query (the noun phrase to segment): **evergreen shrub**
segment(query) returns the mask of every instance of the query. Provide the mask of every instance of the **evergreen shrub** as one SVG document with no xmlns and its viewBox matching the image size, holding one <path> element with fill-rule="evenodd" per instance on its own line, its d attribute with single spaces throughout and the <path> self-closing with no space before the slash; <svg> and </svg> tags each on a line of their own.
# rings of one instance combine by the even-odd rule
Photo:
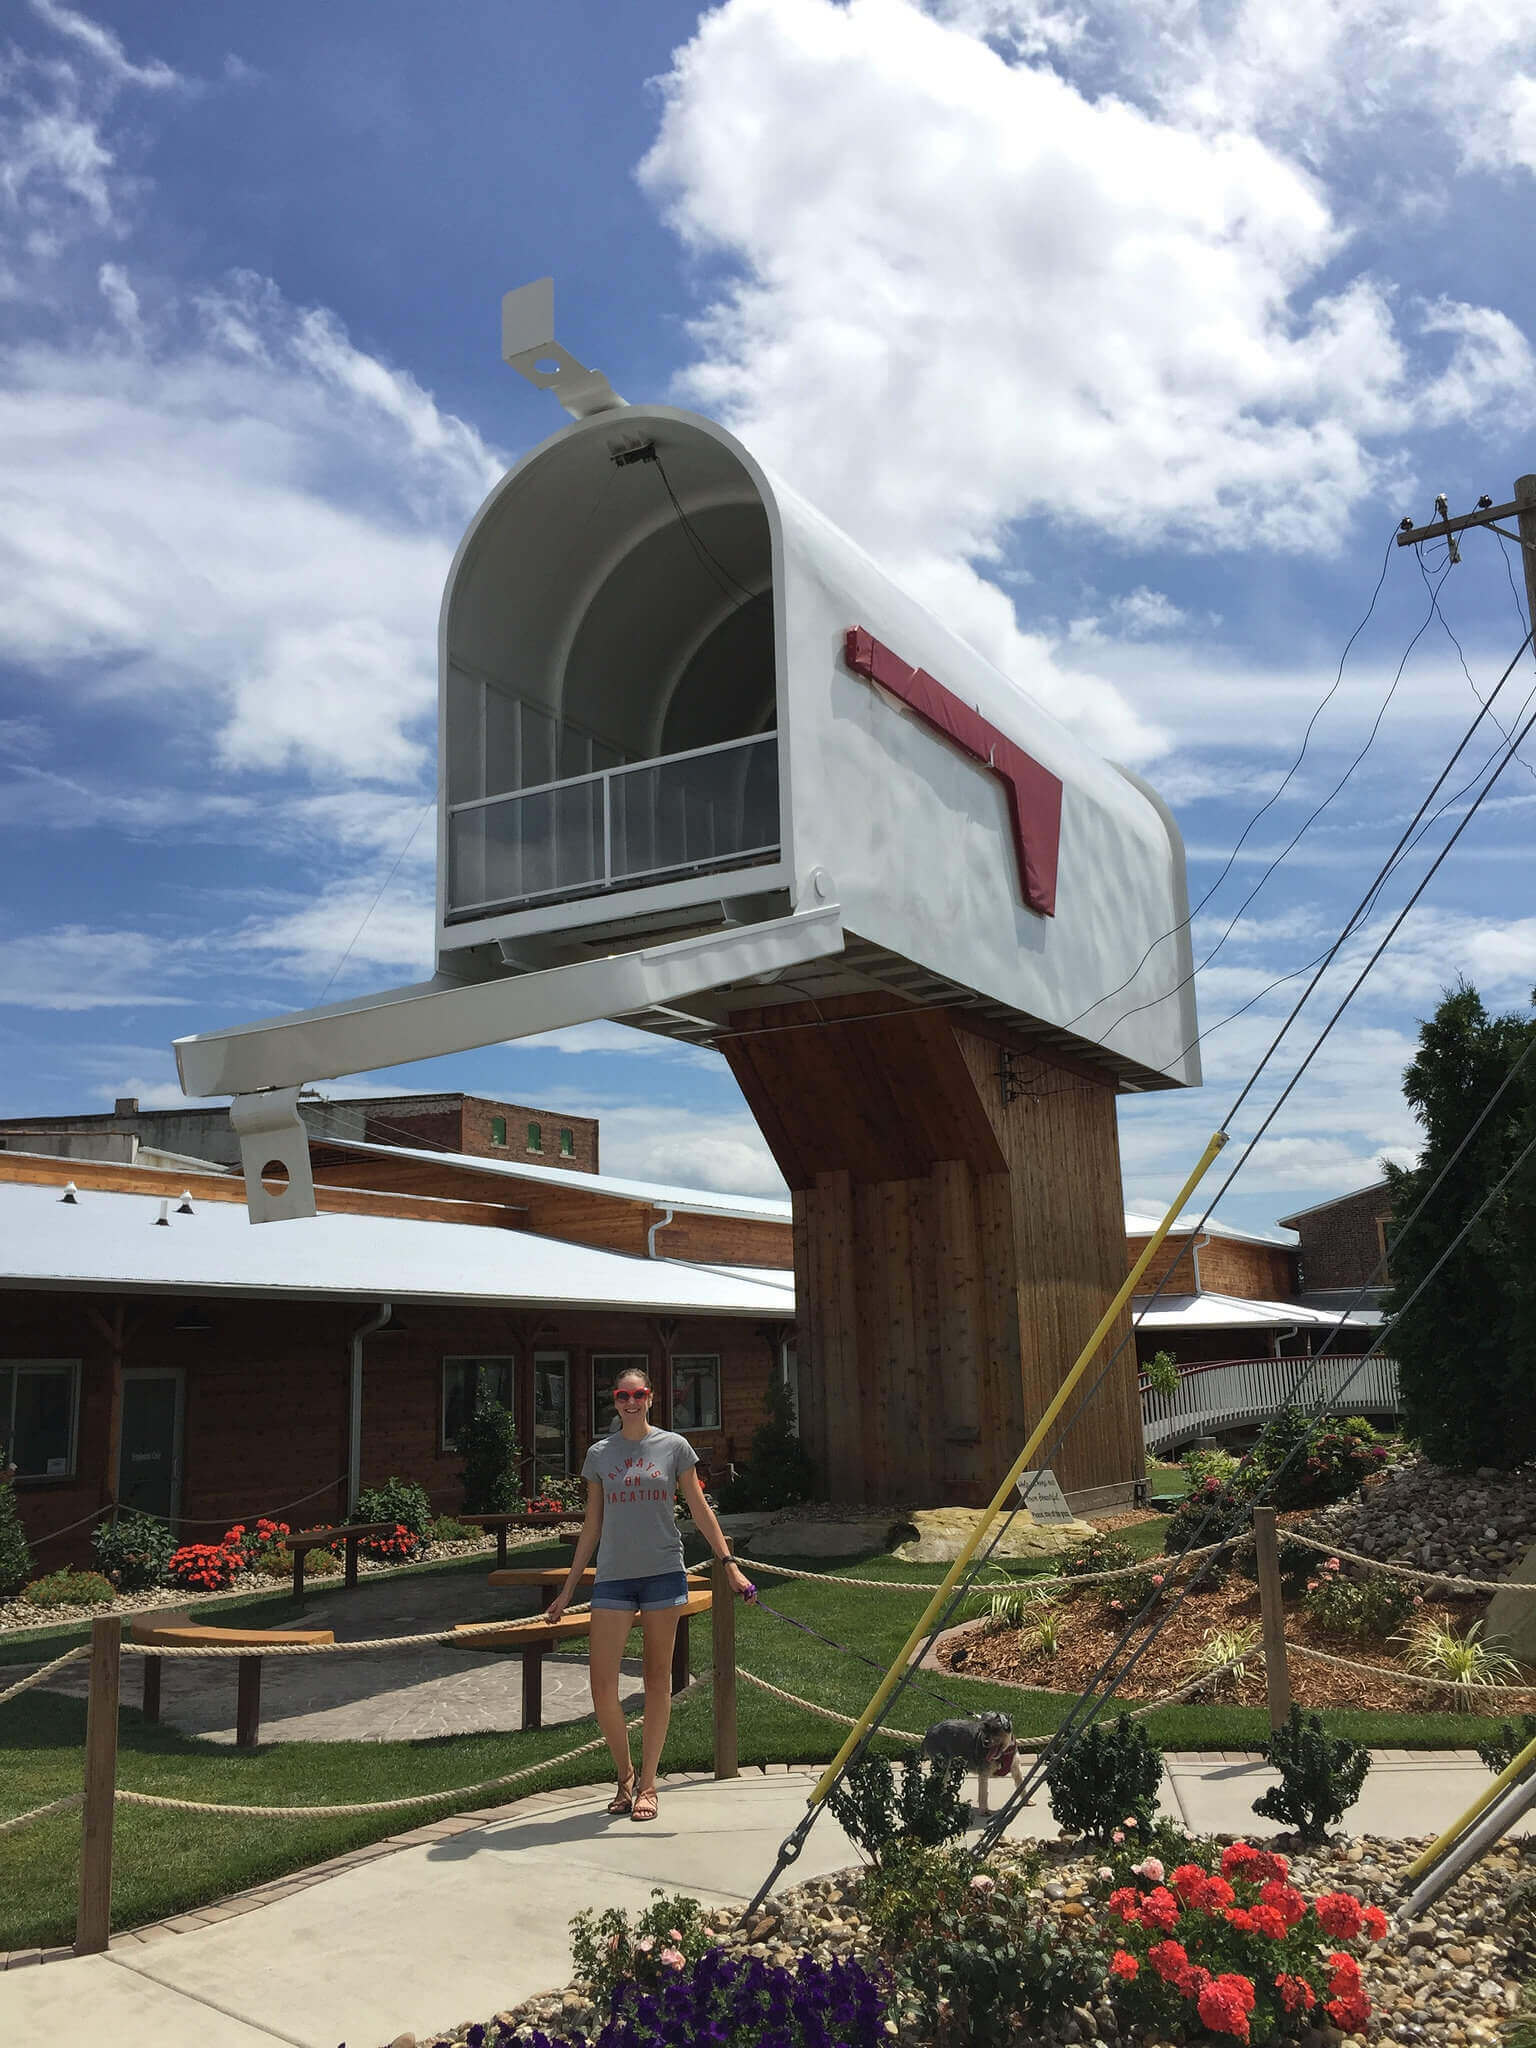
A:
<svg viewBox="0 0 1536 2048">
<path fill-rule="evenodd" d="M 459 1435 L 459 1447 L 462 1457 L 463 1510 L 464 1514 L 519 1512 L 525 1504 L 521 1477 L 522 1453 L 511 1411 L 490 1396 L 482 1395 Z"/>
<path fill-rule="evenodd" d="M 965 1772 L 959 1759 L 928 1759 L 911 1752 L 902 1759 L 899 1789 L 889 1759 L 866 1754 L 850 1766 L 841 1784 L 828 1793 L 828 1807 L 846 1834 L 874 1861 L 882 1862 L 895 1844 L 914 1842 L 935 1847 L 964 1833 L 970 1810 L 961 1793 Z"/>
<path fill-rule="evenodd" d="M 1151 1831 L 1162 1778 L 1162 1754 L 1142 1725 L 1122 1712 L 1113 1723 L 1094 1722 L 1049 1758 L 1045 1771 L 1052 1812 L 1061 1828 L 1103 1842 L 1114 1842 L 1116 1837 L 1140 1839 Z"/>
<path fill-rule="evenodd" d="M 109 1580 L 97 1572 L 62 1569 L 32 1581 L 21 1589 L 20 1598 L 28 1604 L 39 1608 L 66 1607 L 85 1607 L 112 1602 L 115 1590 Z"/>
<path fill-rule="evenodd" d="M 14 1470 L 0 1466 L 0 1598 L 9 1597 L 21 1591 L 31 1577 L 33 1562 L 29 1545 L 21 1523 L 14 1492 Z"/>
<path fill-rule="evenodd" d="M 1253 1803 L 1253 1812 L 1295 1830 L 1305 1842 L 1322 1842 L 1327 1832 L 1357 1800 L 1371 1761 L 1366 1748 L 1326 1734 L 1319 1714 L 1305 1714 L 1293 1704 L 1287 1726 L 1274 1732 L 1264 1750 L 1265 1757 L 1280 1772 L 1281 1784 L 1269 1789 Z"/>
<path fill-rule="evenodd" d="M 795 1430 L 793 1405 L 788 1386 L 775 1374 L 768 1391 L 766 1419 L 753 1434 L 746 1461 L 717 1493 L 720 1511 L 732 1513 L 756 1510 L 775 1510 L 814 1498 L 816 1468 Z"/>
</svg>

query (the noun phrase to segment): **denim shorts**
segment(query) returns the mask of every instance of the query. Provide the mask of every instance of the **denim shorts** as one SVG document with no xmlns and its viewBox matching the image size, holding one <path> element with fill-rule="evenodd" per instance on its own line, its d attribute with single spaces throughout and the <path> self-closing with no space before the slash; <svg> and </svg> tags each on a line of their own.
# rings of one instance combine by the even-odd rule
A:
<svg viewBox="0 0 1536 2048">
<path fill-rule="evenodd" d="M 591 1596 L 591 1608 L 630 1611 L 645 1611 L 686 1606 L 689 1595 L 685 1571 L 681 1570 L 645 1576 L 594 1581 Z"/>
</svg>

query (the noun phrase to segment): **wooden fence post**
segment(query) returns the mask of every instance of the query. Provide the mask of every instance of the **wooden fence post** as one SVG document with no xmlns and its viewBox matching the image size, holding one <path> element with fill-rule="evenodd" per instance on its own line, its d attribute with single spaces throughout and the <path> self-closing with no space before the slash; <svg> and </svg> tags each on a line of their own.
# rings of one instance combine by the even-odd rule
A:
<svg viewBox="0 0 1536 2048">
<path fill-rule="evenodd" d="M 735 1778 L 738 1774 L 737 1689 L 735 1655 L 735 1595 L 729 1581 L 727 1562 L 717 1559 L 712 1566 L 712 1609 L 714 1776 L 718 1780 Z"/>
<path fill-rule="evenodd" d="M 1276 1530 L 1276 1509 L 1272 1506 L 1257 1506 L 1252 1510 L 1261 1612 L 1269 1717 L 1272 1731 L 1277 1731 L 1288 1723 L 1292 1700 L 1285 1640 L 1285 1622 Z"/>
<path fill-rule="evenodd" d="M 121 1618 L 107 1615 L 92 1622 L 87 1726 L 84 1765 L 84 1797 L 75 1954 L 81 1955 L 106 1951 L 110 1930 L 115 1783 L 120 1677 Z"/>
</svg>

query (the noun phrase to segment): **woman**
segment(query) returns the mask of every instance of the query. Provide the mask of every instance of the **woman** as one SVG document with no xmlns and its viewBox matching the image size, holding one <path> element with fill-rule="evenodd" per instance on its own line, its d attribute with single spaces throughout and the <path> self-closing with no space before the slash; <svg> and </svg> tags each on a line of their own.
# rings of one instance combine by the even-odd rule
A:
<svg viewBox="0 0 1536 2048">
<path fill-rule="evenodd" d="M 620 1375 L 613 1391 L 621 1428 L 591 1446 L 583 1465 L 588 1507 L 565 1585 L 546 1611 L 546 1619 L 557 1622 L 572 1598 L 594 1549 L 598 1559 L 591 1599 L 589 1670 L 594 1710 L 614 1760 L 619 1785 L 607 1812 L 642 1822 L 657 1818 L 656 1775 L 670 1717 L 672 1655 L 679 1613 L 689 1597 L 674 1506 L 679 1490 L 697 1527 L 716 1556 L 726 1562 L 732 1590 L 748 1599 L 756 1590 L 729 1557 L 729 1545 L 702 1491 L 694 1449 L 682 1435 L 650 1426 L 653 1387 L 646 1371 L 633 1367 Z M 638 1613 L 644 1637 L 644 1729 L 638 1788 L 618 1686 L 623 1648 Z"/>
</svg>

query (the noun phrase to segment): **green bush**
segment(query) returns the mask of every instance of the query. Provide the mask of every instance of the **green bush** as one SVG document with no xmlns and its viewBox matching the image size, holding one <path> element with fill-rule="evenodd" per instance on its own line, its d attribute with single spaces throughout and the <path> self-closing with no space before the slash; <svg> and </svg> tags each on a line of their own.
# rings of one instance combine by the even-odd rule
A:
<svg viewBox="0 0 1536 2048">
<path fill-rule="evenodd" d="M 1264 1750 L 1265 1757 L 1280 1773 L 1281 1783 L 1265 1792 L 1253 1804 L 1253 1812 L 1296 1830 L 1306 1842 L 1324 1841 L 1328 1827 L 1336 1823 L 1356 1800 L 1371 1763 L 1366 1749 L 1343 1738 L 1328 1737 L 1318 1713 L 1304 1715 L 1293 1705 L 1287 1726 L 1274 1732 Z"/>
<path fill-rule="evenodd" d="M 462 1522 L 450 1516 L 440 1516 L 434 1520 L 428 1533 L 432 1544 L 443 1544 L 480 1541 L 487 1533 L 477 1526 Z"/>
<path fill-rule="evenodd" d="M 1301 1597 L 1317 1576 L 1321 1562 L 1320 1553 L 1282 1531 L 1277 1531 L 1277 1553 L 1280 1583 L 1283 1597 L 1293 1599 Z M 1248 1544 L 1239 1549 L 1235 1557 L 1236 1570 L 1257 1584 L 1259 1574 L 1256 1545 Z"/>
<path fill-rule="evenodd" d="M 1188 1479 L 1188 1488 L 1192 1491 L 1212 1477 L 1221 1485 L 1227 1485 L 1236 1476 L 1240 1461 L 1229 1451 L 1219 1448 L 1206 1448 L 1187 1451 L 1179 1462 Z"/>
<path fill-rule="evenodd" d="M 606 2012 L 615 1989 L 628 1978 L 647 1989 L 656 1989 L 672 1975 L 676 1966 L 661 1960 L 665 1950 L 682 1955 L 688 1965 L 696 1963 L 714 1945 L 701 1922 L 699 1901 L 685 1895 L 665 1896 L 659 1887 L 651 1888 L 654 1903 L 632 1917 L 622 1909 L 583 1910 L 569 1922 L 573 1972 L 577 1981 L 585 1985 L 599 2012 Z"/>
<path fill-rule="evenodd" d="M 1070 1580 L 1109 1571 L 1129 1570 L 1141 1562 L 1135 1549 L 1123 1539 L 1110 1535 L 1099 1535 L 1076 1546 L 1058 1559 L 1056 1569 L 1058 1576 Z M 1070 1587 L 1063 1591 L 1063 1597 L 1071 1597 L 1072 1591 Z"/>
<path fill-rule="evenodd" d="M 92 1534 L 92 1548 L 97 1568 L 121 1592 L 147 1590 L 167 1583 L 167 1565 L 175 1545 L 168 1525 L 150 1514 L 133 1511 L 118 1511 L 115 1521 L 110 1518 L 97 1525 Z"/>
<path fill-rule="evenodd" d="M 1515 1721 L 1502 1722 L 1492 1737 L 1477 1745 L 1477 1754 L 1491 1772 L 1498 1775 L 1508 1768 L 1518 1754 L 1536 1740 L 1536 1714 L 1524 1713 Z"/>
<path fill-rule="evenodd" d="M 716 1493 L 721 1511 L 731 1513 L 758 1510 L 775 1510 L 814 1498 L 815 1470 L 809 1455 L 795 1430 L 792 1400 L 786 1383 L 775 1374 L 768 1391 L 766 1418 L 753 1435 L 746 1460 Z"/>
<path fill-rule="evenodd" d="M 21 1522 L 14 1495 L 14 1473 L 10 1468 L 0 1467 L 0 1599 L 19 1593 L 29 1580 L 33 1563 L 29 1545 Z"/>
<path fill-rule="evenodd" d="M 1146 1733 L 1145 1727 L 1122 1712 L 1113 1723 L 1093 1723 L 1051 1755 L 1045 1770 L 1052 1814 L 1062 1829 L 1108 1843 L 1119 1833 L 1139 1839 L 1150 1832 L 1162 1779 L 1162 1753 Z"/>
<path fill-rule="evenodd" d="M 897 1963 L 900 2001 L 925 2038 L 949 2048 L 1004 2048 L 1090 2001 L 1105 1979 L 1109 1951 L 1086 1932 L 1080 1934 L 1044 1919 L 1018 1882 L 976 1873 L 953 1906 L 940 1911 L 929 1936 L 914 1943 Z"/>
<path fill-rule="evenodd" d="M 1147 1383 L 1148 1390 L 1161 1396 L 1171 1396 L 1178 1391 L 1179 1377 L 1176 1357 L 1173 1353 L 1160 1349 L 1141 1369 L 1141 1376 Z"/>
<path fill-rule="evenodd" d="M 863 1872 L 858 1883 L 858 1905 L 875 1931 L 877 1944 L 889 1961 L 903 1956 L 915 1940 L 932 1934 L 943 1918 L 964 1903 L 963 1894 L 977 1873 L 997 1878 L 1000 1874 L 992 1865 L 976 1863 L 964 1843 L 926 1844 L 911 1836 L 898 1836 L 888 1844 L 879 1862 Z M 1036 1844 L 1026 1845 L 1009 1866 L 1008 1880 L 1027 1886 L 1037 1881 L 1043 1858 Z"/>
<path fill-rule="evenodd" d="M 1236 1483 L 1224 1484 L 1212 1474 L 1191 1490 L 1169 1518 L 1164 1547 L 1170 1556 L 1245 1535 L 1251 1524 L 1251 1509 Z M 1201 1583 L 1212 1587 L 1224 1582 L 1233 1561 L 1230 1553 L 1204 1560 L 1200 1567 Z"/>
<path fill-rule="evenodd" d="M 435 1517 L 427 1490 L 418 1483 L 391 1475 L 381 1485 L 360 1491 L 353 1520 L 359 1523 L 383 1522 L 394 1528 L 403 1527 L 414 1541 L 409 1547 L 412 1551 L 427 1540 Z M 363 1539 L 359 1544 L 360 1555 L 398 1561 L 403 1551 L 397 1537 L 383 1539 Z"/>
<path fill-rule="evenodd" d="M 525 1499 L 521 1477 L 522 1454 L 513 1416 L 502 1404 L 483 1394 L 459 1435 L 459 1448 L 464 1461 L 462 1476 L 465 1514 L 516 1512 L 523 1508 Z"/>
<path fill-rule="evenodd" d="M 1111 1846 L 1103 1859 L 1111 1874 L 1108 1879 L 1100 1878 L 1107 1891 L 1136 1882 L 1143 1874 L 1139 1868 L 1149 1857 L 1161 1862 L 1167 1872 L 1191 1863 L 1211 1873 L 1220 1868 L 1221 1845 L 1210 1837 L 1191 1836 L 1180 1824 L 1162 1815 L 1154 1815 L 1150 1827 L 1127 1831 L 1125 1843 Z"/>
<path fill-rule="evenodd" d="M 828 1807 L 846 1834 L 874 1861 L 881 1861 L 899 1840 L 936 1846 L 964 1833 L 970 1810 L 961 1793 L 965 1772 L 959 1759 L 927 1759 L 912 1753 L 902 1759 L 899 1791 L 891 1763 L 883 1757 L 866 1755 L 850 1766 L 841 1784 L 828 1794 Z"/>
<path fill-rule="evenodd" d="M 109 1580 L 96 1572 L 61 1569 L 49 1575 L 32 1581 L 21 1589 L 20 1597 L 24 1602 L 39 1608 L 64 1606 L 83 1607 L 112 1602 L 115 1590 Z"/>
<path fill-rule="evenodd" d="M 1244 1471 L 1244 1489 L 1250 1497 L 1259 1494 L 1281 1511 L 1327 1505 L 1349 1496 L 1365 1478 L 1381 1469 L 1390 1455 L 1385 1442 L 1364 1418 L 1351 1418 L 1339 1426 L 1328 1426 L 1292 1406 L 1266 1424 L 1256 1441 Z"/>
<path fill-rule="evenodd" d="M 1309 1619 L 1324 1630 L 1356 1639 L 1384 1641 L 1398 1631 L 1412 1614 L 1417 1601 L 1409 1582 L 1375 1574 L 1359 1581 L 1347 1578 L 1335 1560 L 1318 1560 L 1313 1553 L 1313 1564 L 1319 1567 L 1307 1590 L 1303 1606 Z"/>
</svg>

